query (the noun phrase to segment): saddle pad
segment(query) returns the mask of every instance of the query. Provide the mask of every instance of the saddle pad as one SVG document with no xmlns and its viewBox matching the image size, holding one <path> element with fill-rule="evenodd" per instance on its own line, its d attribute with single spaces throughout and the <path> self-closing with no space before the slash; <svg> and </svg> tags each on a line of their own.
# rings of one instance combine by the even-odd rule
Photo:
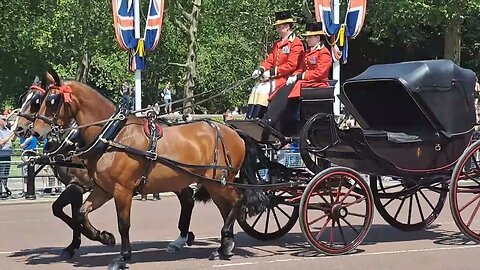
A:
<svg viewBox="0 0 480 270">
<path fill-rule="evenodd" d="M 150 126 L 147 120 L 144 121 L 143 130 L 145 135 L 149 138 L 151 138 L 151 131 Z M 162 137 L 163 135 L 163 130 L 160 124 L 155 122 L 154 125 L 154 126 L 156 129 L 156 139 L 158 139 Z"/>
</svg>

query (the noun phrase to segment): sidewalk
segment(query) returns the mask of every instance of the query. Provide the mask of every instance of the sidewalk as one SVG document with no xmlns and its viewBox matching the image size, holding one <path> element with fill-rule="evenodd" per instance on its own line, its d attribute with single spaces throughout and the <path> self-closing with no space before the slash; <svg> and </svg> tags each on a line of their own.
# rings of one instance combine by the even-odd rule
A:
<svg viewBox="0 0 480 270">
<path fill-rule="evenodd" d="M 33 200 L 25 199 L 21 191 L 17 192 L 18 191 L 12 191 L 12 196 L 5 199 L 0 199 L 0 207 L 3 205 L 20 205 L 29 204 L 48 203 L 52 203 L 58 198 L 59 194 L 51 194 L 39 192 L 36 193 L 37 198 Z M 164 193 L 160 193 L 160 198 L 176 196 L 176 194 L 172 192 L 168 192 Z M 141 195 L 138 195 L 133 198 L 133 200 L 141 200 Z M 84 201 L 90 193 L 85 193 L 83 199 Z M 147 198 L 152 201 L 152 196 L 150 193 Z"/>
</svg>

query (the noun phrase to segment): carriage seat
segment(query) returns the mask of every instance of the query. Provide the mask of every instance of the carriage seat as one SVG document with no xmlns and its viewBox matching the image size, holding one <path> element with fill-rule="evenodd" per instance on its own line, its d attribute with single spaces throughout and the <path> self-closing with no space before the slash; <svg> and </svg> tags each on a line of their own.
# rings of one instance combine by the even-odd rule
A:
<svg viewBox="0 0 480 270">
<path fill-rule="evenodd" d="M 301 94 L 300 117 L 302 122 L 304 122 L 314 115 L 320 113 L 333 114 L 334 94 L 334 86 L 330 86 L 323 88 L 301 88 Z"/>
</svg>

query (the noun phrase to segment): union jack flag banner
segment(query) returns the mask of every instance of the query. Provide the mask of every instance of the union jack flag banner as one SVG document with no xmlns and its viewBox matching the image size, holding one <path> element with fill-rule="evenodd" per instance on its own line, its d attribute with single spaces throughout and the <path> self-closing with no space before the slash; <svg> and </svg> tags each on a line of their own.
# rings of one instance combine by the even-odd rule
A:
<svg viewBox="0 0 480 270">
<path fill-rule="evenodd" d="M 112 6 L 115 32 L 117 42 L 122 50 L 129 51 L 129 61 L 128 68 L 132 73 L 136 70 L 145 70 L 146 66 L 146 62 L 145 51 L 153 51 L 158 44 L 162 26 L 164 3 L 165 0 L 150 0 L 148 8 L 148 15 L 144 35 L 139 39 L 135 38 L 134 15 L 135 15 L 134 10 L 133 0 L 112 0 Z"/>
<path fill-rule="evenodd" d="M 164 5 L 164 0 L 150 0 L 149 9 L 149 14 L 146 22 L 144 38 L 145 40 L 145 49 L 148 51 L 152 51 L 157 47 L 160 37 L 161 30 L 162 26 L 163 15 Z"/>
<path fill-rule="evenodd" d="M 327 35 L 334 38 L 334 46 L 332 46 L 333 55 L 335 56 L 336 60 L 342 59 L 345 64 L 347 62 L 348 54 L 348 40 L 355 37 L 360 33 L 362 28 L 363 28 L 367 4 L 367 0 L 349 0 L 348 3 L 349 3 L 344 23 L 334 23 L 334 6 L 332 0 L 315 0 L 315 13 L 317 22 L 322 22 L 323 28 Z"/>
<path fill-rule="evenodd" d="M 116 39 L 119 46 L 122 50 L 126 50 L 133 49 L 137 47 L 138 41 L 135 37 L 134 24 L 134 13 L 133 0 L 112 0 L 112 5 L 114 24 Z"/>
</svg>

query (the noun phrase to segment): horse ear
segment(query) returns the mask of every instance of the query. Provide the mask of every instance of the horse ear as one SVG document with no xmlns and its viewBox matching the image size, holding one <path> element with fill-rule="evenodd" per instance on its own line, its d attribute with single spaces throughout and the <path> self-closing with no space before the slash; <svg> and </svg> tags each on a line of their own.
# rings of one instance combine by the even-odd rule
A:
<svg viewBox="0 0 480 270">
<path fill-rule="evenodd" d="M 41 81 L 39 77 L 37 76 L 36 75 L 32 84 L 38 86 L 42 85 L 41 84 Z"/>
<path fill-rule="evenodd" d="M 55 84 L 55 80 L 51 74 L 47 71 L 46 73 L 45 71 L 45 78 L 46 82 L 51 84 Z"/>
<path fill-rule="evenodd" d="M 49 68 L 47 72 L 47 77 L 48 81 L 56 85 L 57 86 L 61 86 L 61 81 L 59 76 L 55 71 L 53 68 Z"/>
</svg>

